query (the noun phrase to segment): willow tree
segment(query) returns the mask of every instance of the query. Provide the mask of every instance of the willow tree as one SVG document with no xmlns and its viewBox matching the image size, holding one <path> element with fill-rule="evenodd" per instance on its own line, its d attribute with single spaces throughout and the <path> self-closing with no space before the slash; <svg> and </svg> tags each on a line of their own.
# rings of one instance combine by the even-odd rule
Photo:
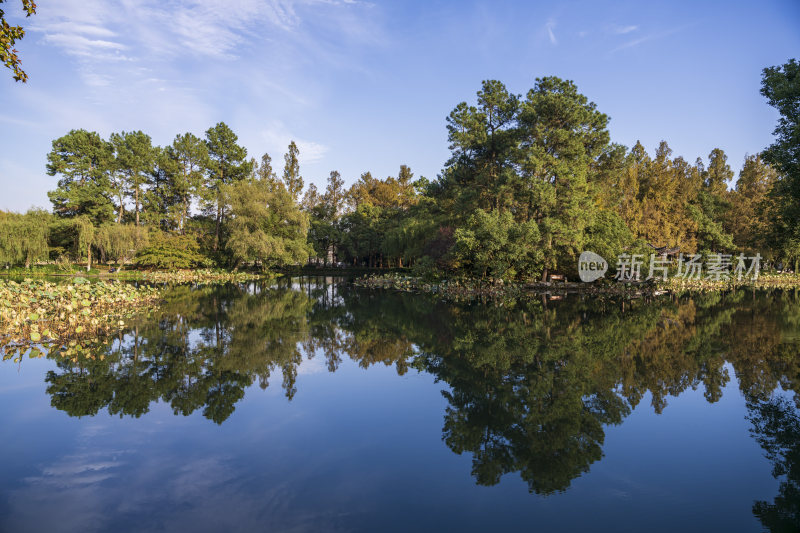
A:
<svg viewBox="0 0 800 533">
<path fill-rule="evenodd" d="M 115 259 L 120 267 L 148 243 L 148 234 L 145 228 L 131 224 L 111 224 L 107 223 L 97 228 L 93 240 L 102 257 Z"/>
<path fill-rule="evenodd" d="M 34 262 L 48 259 L 49 247 L 48 243 L 49 235 L 49 226 L 51 215 L 43 210 L 35 209 L 29 211 L 25 214 L 9 213 L 0 213 L 0 262 L 15 265 L 24 263 L 26 269 Z"/>
<path fill-rule="evenodd" d="M 272 189 L 266 181 L 258 180 L 237 182 L 223 187 L 226 204 L 230 208 L 231 216 L 227 223 L 228 235 L 226 248 L 232 255 L 237 266 L 245 262 L 254 262 L 266 267 L 304 263 L 307 259 L 310 251 L 307 242 L 307 236 L 309 224 L 308 215 L 295 204 L 289 192 L 282 188 Z"/>
<path fill-rule="evenodd" d="M 87 264 L 86 271 L 91 270 L 92 260 L 92 247 L 95 237 L 96 228 L 88 216 L 83 215 L 73 219 L 73 225 L 75 232 L 75 240 L 78 252 L 78 258 L 80 259 L 83 250 L 86 250 Z"/>
</svg>

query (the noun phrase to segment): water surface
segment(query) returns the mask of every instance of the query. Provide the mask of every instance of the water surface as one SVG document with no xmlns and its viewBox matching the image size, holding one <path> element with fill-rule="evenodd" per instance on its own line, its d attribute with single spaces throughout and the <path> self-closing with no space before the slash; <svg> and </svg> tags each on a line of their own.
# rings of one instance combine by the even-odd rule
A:
<svg viewBox="0 0 800 533">
<path fill-rule="evenodd" d="M 798 531 L 800 512 L 800 294 L 792 292 L 713 294 L 622 303 L 575 298 L 557 302 L 537 299 L 512 305 L 448 304 L 425 295 L 357 290 L 342 280 L 303 278 L 271 285 L 250 284 L 172 289 L 161 311 L 133 322 L 130 330 L 87 357 L 69 360 L 56 357 L 0 363 L 0 531 L 406 531 L 410 530 L 645 531 Z"/>
</svg>

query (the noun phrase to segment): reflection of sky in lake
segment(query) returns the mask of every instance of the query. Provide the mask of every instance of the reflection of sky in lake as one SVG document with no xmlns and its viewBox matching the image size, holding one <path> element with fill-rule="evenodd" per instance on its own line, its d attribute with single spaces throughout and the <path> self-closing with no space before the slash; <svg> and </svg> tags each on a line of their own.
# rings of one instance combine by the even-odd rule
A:
<svg viewBox="0 0 800 533">
<path fill-rule="evenodd" d="M 406 531 L 411 530 L 678 531 L 760 531 L 752 506 L 757 501 L 773 502 L 780 490 L 770 462 L 752 433 L 742 388 L 774 388 L 792 357 L 794 324 L 764 310 L 782 301 L 732 299 L 728 302 L 679 302 L 620 313 L 610 307 L 594 315 L 579 302 L 561 302 L 558 313 L 543 316 L 541 308 L 489 311 L 473 307 L 447 307 L 412 295 L 370 296 L 327 287 L 312 310 L 310 286 L 293 287 L 310 295 L 251 291 L 247 299 L 228 289 L 175 298 L 175 307 L 187 320 L 140 323 L 138 352 L 127 352 L 110 366 L 83 366 L 38 359 L 0 365 L 0 531 Z M 124 404 L 130 370 L 157 379 L 140 417 L 110 415 L 108 400 L 96 416 L 73 417 L 52 406 L 44 376 L 52 369 L 65 378 L 108 379 Z M 216 424 L 204 415 L 205 392 L 193 399 L 191 416 L 176 415 L 163 397 L 184 379 L 198 384 L 206 374 L 231 380 L 239 365 L 251 373 L 269 367 L 269 386 L 262 390 L 259 376 Z M 284 348 L 314 338 L 314 358 L 286 359 Z M 283 364 L 294 369 L 296 394 L 288 401 Z M 654 344 L 636 344 L 640 331 L 664 348 L 657 355 L 647 352 Z M 476 483 L 510 464 L 498 484 Z M 93 404 L 62 400 L 61 407 L 79 411 Z M 329 372 L 333 345 L 340 360 L 336 372 Z M 533 486 L 521 478 L 525 470 L 537 480 Z M 399 359 L 419 360 L 407 368 Z M 677 334 L 682 344 L 667 344 Z M 127 396 L 136 408 L 139 397 Z M 619 412 L 621 424 L 610 423 Z"/>
<path fill-rule="evenodd" d="M 750 510 L 754 499 L 770 499 L 777 487 L 759 447 L 749 436 L 742 397 L 732 380 L 719 403 L 709 405 L 698 391 L 688 391 L 672 400 L 662 415 L 654 415 L 646 398 L 620 426 L 606 428 L 605 457 L 574 482 L 567 492 L 546 497 L 531 496 L 517 475 L 507 475 L 497 487 L 477 487 L 469 475 L 470 457 L 453 454 L 441 441 L 442 413 L 447 405 L 430 376 L 412 371 L 400 378 L 393 369 L 375 365 L 365 370 L 346 360 L 335 374 L 326 373 L 316 358 L 301 365 L 297 396 L 289 403 L 278 388 L 251 388 L 232 416 L 220 427 L 196 413 L 188 417 L 176 416 L 161 402 L 139 419 L 113 417 L 104 412 L 95 417 L 76 419 L 50 407 L 40 380 L 50 361 L 24 360 L 20 371 L 8 364 L 0 366 L 0 435 L 3 445 L 1 528 L 8 531 L 177 530 L 193 531 L 326 530 L 493 529 L 511 527 L 575 530 L 612 528 L 618 531 L 724 530 L 745 531 L 758 529 Z"/>
</svg>

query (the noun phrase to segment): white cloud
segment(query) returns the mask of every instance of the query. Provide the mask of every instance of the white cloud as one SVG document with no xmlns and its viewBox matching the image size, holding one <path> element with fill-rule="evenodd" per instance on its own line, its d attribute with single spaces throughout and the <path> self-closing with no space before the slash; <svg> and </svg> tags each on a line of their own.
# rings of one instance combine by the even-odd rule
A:
<svg viewBox="0 0 800 533">
<path fill-rule="evenodd" d="M 264 144 L 268 153 L 272 156 L 273 162 L 278 161 L 282 161 L 282 155 L 285 153 L 290 142 L 294 140 L 298 147 L 300 153 L 299 157 L 301 164 L 313 163 L 322 159 L 329 149 L 327 146 L 317 142 L 304 139 L 290 133 L 284 124 L 279 121 L 273 121 L 267 129 L 263 130 L 260 134 L 260 139 Z M 277 168 L 283 163 L 272 164 Z M 261 154 L 252 154 L 258 158 Z"/>
<path fill-rule="evenodd" d="M 127 46 L 116 42 L 98 39 L 90 39 L 76 33 L 49 33 L 44 36 L 44 41 L 64 49 L 67 53 L 78 56 L 92 57 L 105 60 L 112 59 L 124 59 L 124 58 L 107 53 L 112 50 L 124 50 Z"/>
<path fill-rule="evenodd" d="M 557 41 L 556 37 L 554 33 L 554 29 L 556 25 L 555 19 L 549 19 L 545 26 L 546 32 L 551 44 L 556 45 Z"/>
<path fill-rule="evenodd" d="M 354 36 L 370 34 L 370 25 L 359 19 L 352 20 L 353 10 L 362 10 L 370 6 L 353 2 L 339 2 L 326 0 L 231 0 L 224 2 L 209 0 L 183 0 L 167 3 L 156 0 L 126 0 L 112 5 L 92 0 L 63 0 L 57 3 L 41 2 L 36 22 L 30 30 L 44 34 L 44 40 L 61 48 L 71 55 L 85 55 L 88 48 L 136 49 L 140 60 L 147 56 L 170 57 L 192 55 L 215 58 L 239 56 L 239 50 L 263 39 L 286 38 L 286 34 L 299 31 L 305 20 L 297 11 L 303 7 L 305 17 L 322 16 L 341 32 Z M 102 37 L 108 40 L 88 39 Z"/>
<path fill-rule="evenodd" d="M 625 49 L 635 47 L 646 42 L 663 38 L 679 32 L 693 25 L 694 24 L 688 24 L 682 26 L 666 30 L 667 31 L 658 32 L 645 35 L 639 38 L 634 39 L 612 49 L 609 53 L 613 53 Z"/>
<path fill-rule="evenodd" d="M 612 29 L 613 33 L 621 35 L 627 34 L 635 31 L 639 29 L 637 25 L 629 25 L 627 26 L 621 26 L 615 27 Z"/>
</svg>

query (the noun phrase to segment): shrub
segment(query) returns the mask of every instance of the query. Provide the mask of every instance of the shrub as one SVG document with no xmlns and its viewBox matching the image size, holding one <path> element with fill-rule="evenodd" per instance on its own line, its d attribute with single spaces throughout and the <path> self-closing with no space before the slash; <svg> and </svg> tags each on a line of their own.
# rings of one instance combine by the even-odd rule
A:
<svg viewBox="0 0 800 533">
<path fill-rule="evenodd" d="M 197 242 L 192 236 L 168 234 L 157 231 L 150 236 L 149 245 L 139 251 L 136 257 L 136 265 L 164 269 L 172 269 L 191 268 L 205 265 L 207 261 L 205 257 L 200 254 Z"/>
</svg>

